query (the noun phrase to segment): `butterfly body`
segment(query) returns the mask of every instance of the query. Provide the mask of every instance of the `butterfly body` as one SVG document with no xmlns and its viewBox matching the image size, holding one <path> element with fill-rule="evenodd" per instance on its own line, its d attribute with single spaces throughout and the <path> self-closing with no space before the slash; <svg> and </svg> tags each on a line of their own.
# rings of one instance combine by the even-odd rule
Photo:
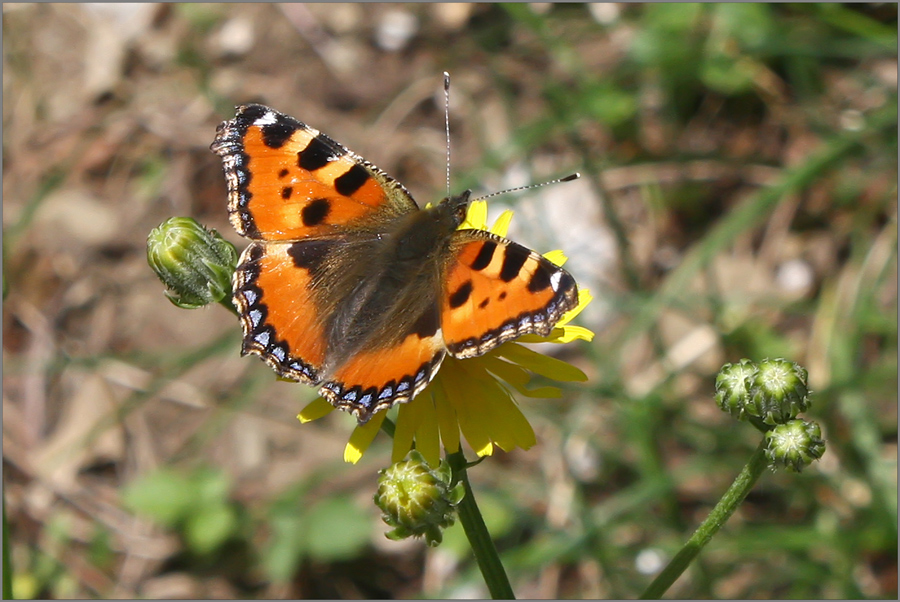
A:
<svg viewBox="0 0 900 602">
<path fill-rule="evenodd" d="M 465 207 L 457 198 L 448 199 L 431 209 L 412 212 L 402 218 L 383 224 L 369 224 L 366 230 L 356 233 L 361 239 L 354 245 L 337 240 L 325 244 L 324 254 L 307 264 L 313 275 L 317 313 L 325 318 L 327 350 L 323 368 L 326 373 L 360 352 L 375 351 L 401 344 L 404 333 L 417 332 L 423 336 L 432 336 L 439 325 L 439 309 L 436 295 L 423 294 L 423 291 L 440 291 L 441 262 L 447 258 L 452 236 L 461 222 Z M 322 240 L 294 243 L 293 249 L 297 250 L 306 245 L 322 248 Z"/>
<path fill-rule="evenodd" d="M 469 200 L 469 190 L 421 211 L 402 184 L 315 129 L 263 105 L 238 106 L 235 118 L 222 124 L 210 149 L 222 157 L 229 191 L 229 215 L 237 231 L 252 241 L 243 253 L 234 278 L 234 298 L 244 331 L 243 352 L 259 355 L 283 377 L 320 387 L 320 393 L 336 407 L 352 412 L 362 424 L 377 411 L 411 399 L 426 387 L 447 354 L 460 358 L 478 356 L 515 337 L 529 333 L 547 335 L 564 312 L 576 306 L 577 285 L 568 273 L 527 248 L 482 230 L 460 230 Z"/>
</svg>

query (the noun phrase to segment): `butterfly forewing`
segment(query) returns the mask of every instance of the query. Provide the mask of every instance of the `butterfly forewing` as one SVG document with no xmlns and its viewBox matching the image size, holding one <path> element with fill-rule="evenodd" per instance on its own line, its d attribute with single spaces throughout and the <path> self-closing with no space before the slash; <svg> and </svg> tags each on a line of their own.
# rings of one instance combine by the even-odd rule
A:
<svg viewBox="0 0 900 602">
<path fill-rule="evenodd" d="M 417 209 L 413 200 L 400 184 L 332 139 L 299 121 L 262 105 L 239 106 L 235 118 L 221 126 L 211 149 L 223 158 L 229 191 L 229 213 L 233 224 L 240 234 L 255 240 L 299 240 L 304 238 L 331 236 L 362 222 L 370 223 L 376 215 L 385 219 Z"/>
<path fill-rule="evenodd" d="M 443 283 L 441 323 L 444 340 L 449 352 L 456 358 L 466 358 L 480 355 L 504 342 L 525 334 L 548 335 L 563 314 L 577 305 L 577 289 L 574 279 L 564 270 L 538 254 L 512 241 L 481 230 L 461 230 L 456 235 L 453 254 L 447 265 Z"/>
</svg>

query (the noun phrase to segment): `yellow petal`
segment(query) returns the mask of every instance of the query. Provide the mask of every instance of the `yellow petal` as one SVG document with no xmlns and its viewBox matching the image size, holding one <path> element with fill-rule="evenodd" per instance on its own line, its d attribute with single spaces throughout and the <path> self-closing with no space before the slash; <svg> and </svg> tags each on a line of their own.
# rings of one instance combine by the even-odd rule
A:
<svg viewBox="0 0 900 602">
<path fill-rule="evenodd" d="M 472 201 L 469 205 L 466 217 L 458 229 L 486 229 L 487 221 L 487 205 L 486 201 Z"/>
<path fill-rule="evenodd" d="M 536 334 L 529 334 L 523 335 L 515 339 L 517 342 L 524 343 L 541 343 L 556 342 L 553 337 L 557 330 L 555 327 L 551 332 L 546 338 Z"/>
<path fill-rule="evenodd" d="M 447 397 L 444 384 L 446 380 L 447 366 L 452 363 L 458 361 L 452 358 L 444 359 L 442 370 L 433 383 L 433 396 L 440 433 L 440 438 L 447 453 L 453 453 L 459 450 L 460 437 L 458 421 L 455 410 Z"/>
<path fill-rule="evenodd" d="M 493 455 L 493 444 L 490 440 L 487 443 L 474 449 L 478 457 L 490 456 Z M 467 436 L 467 442 L 469 439 Z"/>
<path fill-rule="evenodd" d="M 543 254 L 544 257 L 554 264 L 561 267 L 567 262 L 568 258 L 561 250 L 555 250 Z"/>
<path fill-rule="evenodd" d="M 505 237 L 507 233 L 514 213 L 510 210 L 505 210 L 494 223 L 490 229 L 491 232 L 499 236 Z"/>
<path fill-rule="evenodd" d="M 387 413 L 387 409 L 376 414 L 365 424 L 355 428 L 345 448 L 344 455 L 344 461 L 349 463 L 356 464 L 371 444 L 377 434 L 384 419 Z"/>
<path fill-rule="evenodd" d="M 438 431 L 438 423 L 435 406 L 432 400 L 432 395 L 427 395 L 425 403 L 421 404 L 421 413 L 422 419 L 415 435 L 416 448 L 423 456 L 430 465 L 436 467 L 440 461 L 440 439 Z"/>
<path fill-rule="evenodd" d="M 583 382 L 587 380 L 587 376 L 578 368 L 564 361 L 542 354 L 516 343 L 507 343 L 498 348 L 498 354 L 523 367 L 533 372 L 555 380 L 562 381 Z"/>
<path fill-rule="evenodd" d="M 508 427 L 503 410 L 507 408 L 505 402 L 509 400 L 509 393 L 492 378 L 484 372 L 484 379 L 474 370 L 467 370 L 468 383 L 477 393 L 479 403 L 473 405 L 470 411 L 473 422 L 482 425 L 492 443 L 496 443 L 501 449 L 508 450 L 515 446 L 515 434 Z"/>
<path fill-rule="evenodd" d="M 517 443 L 517 432 L 510 419 L 510 407 L 514 407 L 507 392 L 493 380 L 493 387 L 488 387 L 486 382 L 481 384 L 485 401 L 482 410 L 484 424 L 489 425 L 489 435 L 493 443 L 505 451 L 509 451 L 515 448 Z M 487 393 L 487 389 L 491 389 L 491 393 Z"/>
<path fill-rule="evenodd" d="M 526 449 L 535 443 L 534 432 L 512 398 L 508 390 L 483 368 L 484 362 L 469 360 L 465 365 L 467 378 L 466 385 L 477 391 L 481 401 L 477 406 L 477 416 L 473 416 L 473 421 L 483 424 L 492 442 L 505 451 L 509 451 L 518 446 Z"/>
<path fill-rule="evenodd" d="M 565 325 L 574 318 L 581 313 L 581 312 L 593 299 L 589 289 L 584 288 L 578 290 L 578 302 L 575 308 L 565 313 L 557 323 L 557 326 L 563 326 Z"/>
<path fill-rule="evenodd" d="M 504 361 L 490 354 L 474 360 L 483 364 L 488 371 L 512 386 L 523 395 L 533 398 L 557 398 L 561 396 L 561 392 L 559 388 L 547 386 L 530 389 L 526 387 L 531 379 L 531 374 L 520 366 Z"/>
<path fill-rule="evenodd" d="M 480 389 L 474 386 L 472 381 L 463 368 L 463 361 L 445 363 L 441 372 L 449 372 L 444 379 L 444 390 L 448 400 L 455 410 L 460 430 L 472 448 L 479 456 L 492 455 L 493 447 L 487 431 L 482 410 L 483 405 L 488 404 L 491 400 L 484 398 Z"/>
<path fill-rule="evenodd" d="M 320 418 L 328 414 L 336 408 L 320 396 L 307 405 L 297 416 L 301 423 L 306 423 Z"/>
<path fill-rule="evenodd" d="M 560 388 L 551 386 L 544 386 L 531 389 L 524 387 L 516 387 L 517 391 L 524 396 L 536 399 L 557 399 L 563 396 Z"/>
<path fill-rule="evenodd" d="M 508 452 L 517 447 L 527 450 L 536 444 L 536 436 L 530 424 L 510 395 L 501 398 L 492 398 L 490 409 L 494 425 L 501 428 L 495 428 L 498 434 L 494 439 L 498 446 Z"/>
<path fill-rule="evenodd" d="M 595 335 L 595 333 L 589 329 L 579 326 L 566 325 L 561 327 L 555 327 L 547 337 L 543 337 L 535 334 L 523 335 L 515 340 L 520 343 L 547 343 L 562 344 L 571 342 L 575 340 L 581 340 L 592 341 Z"/>
<path fill-rule="evenodd" d="M 567 325 L 560 328 L 555 328 L 547 338 L 552 342 L 557 343 L 568 343 L 578 339 L 588 341 L 592 341 L 595 335 L 592 330 L 579 326 L 575 326 Z"/>
<path fill-rule="evenodd" d="M 470 361 L 475 361 L 483 365 L 485 369 L 507 382 L 511 384 L 524 385 L 528 383 L 531 378 L 531 374 L 519 365 L 510 363 L 503 360 L 498 357 L 494 351 L 490 353 Z"/>
<path fill-rule="evenodd" d="M 393 439 L 392 452 L 392 462 L 397 462 L 403 459 L 411 448 L 416 431 L 419 427 L 421 420 L 421 413 L 418 408 L 422 403 L 426 393 L 423 393 L 408 403 L 400 404 L 397 417 Z"/>
</svg>

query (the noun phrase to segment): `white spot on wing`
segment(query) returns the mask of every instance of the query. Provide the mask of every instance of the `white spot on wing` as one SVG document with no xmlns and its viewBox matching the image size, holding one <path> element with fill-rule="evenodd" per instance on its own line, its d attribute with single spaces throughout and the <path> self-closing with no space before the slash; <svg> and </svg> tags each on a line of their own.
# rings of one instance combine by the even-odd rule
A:
<svg viewBox="0 0 900 602">
<path fill-rule="evenodd" d="M 262 127 L 262 126 L 274 124 L 277 122 L 277 117 L 273 111 L 267 111 L 263 116 L 257 119 L 254 123 L 254 125 Z"/>
<path fill-rule="evenodd" d="M 562 271 L 556 271 L 551 275 L 550 280 L 551 287 L 555 293 L 559 290 L 560 282 L 562 275 Z"/>
</svg>

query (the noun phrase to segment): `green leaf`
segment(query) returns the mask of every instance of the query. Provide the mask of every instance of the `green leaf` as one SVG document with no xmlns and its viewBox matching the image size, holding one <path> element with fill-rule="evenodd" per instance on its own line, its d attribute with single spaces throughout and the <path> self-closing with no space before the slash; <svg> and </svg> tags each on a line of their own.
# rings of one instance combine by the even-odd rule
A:
<svg viewBox="0 0 900 602">
<path fill-rule="evenodd" d="M 714 5 L 715 23 L 714 27 L 715 35 L 719 35 L 731 37 L 738 41 L 742 48 L 750 50 L 760 49 L 766 44 L 773 29 L 774 24 L 772 20 L 770 5 L 759 3 L 723 3 Z"/>
<path fill-rule="evenodd" d="M 272 536 L 268 545 L 264 550 L 262 563 L 270 579 L 277 583 L 286 583 L 291 579 L 303 556 L 306 538 L 306 521 L 293 508 L 286 512 L 284 507 L 278 507 L 270 520 L 270 525 Z"/>
<path fill-rule="evenodd" d="M 193 479 L 198 505 L 206 504 L 219 503 L 227 499 L 231 485 L 230 477 L 223 471 L 219 469 L 201 468 L 194 472 Z"/>
<path fill-rule="evenodd" d="M 656 31 L 677 34 L 685 34 L 695 28 L 699 18 L 704 10 L 703 3 L 660 3 L 645 5 L 644 22 L 647 27 Z"/>
<path fill-rule="evenodd" d="M 351 499 L 344 497 L 337 497 L 322 501 L 313 506 L 306 518 L 306 547 L 310 556 L 317 560 L 325 562 L 353 558 L 369 541 L 372 529 L 369 518 L 363 513 Z"/>
<path fill-rule="evenodd" d="M 237 523 L 237 519 L 234 509 L 225 503 L 220 503 L 204 507 L 190 516 L 185 526 L 185 537 L 187 545 L 191 550 L 199 555 L 206 555 L 214 551 L 234 533 Z"/>
<path fill-rule="evenodd" d="M 171 527 L 188 515 L 196 501 L 195 489 L 191 485 L 187 478 L 168 469 L 162 469 L 137 480 L 125 488 L 123 495 L 123 500 L 126 506 L 135 512 L 146 515 L 163 525 Z"/>
<path fill-rule="evenodd" d="M 752 90 L 754 78 L 757 67 L 755 62 L 748 59 L 736 58 L 723 53 L 715 53 L 705 57 L 700 72 L 703 83 L 713 90 L 730 95 L 735 95 Z"/>
<path fill-rule="evenodd" d="M 581 95 L 581 107 L 586 114 L 610 126 L 615 126 L 625 122 L 632 118 L 637 110 L 637 102 L 633 95 L 613 85 L 598 83 L 589 86 Z"/>
</svg>

